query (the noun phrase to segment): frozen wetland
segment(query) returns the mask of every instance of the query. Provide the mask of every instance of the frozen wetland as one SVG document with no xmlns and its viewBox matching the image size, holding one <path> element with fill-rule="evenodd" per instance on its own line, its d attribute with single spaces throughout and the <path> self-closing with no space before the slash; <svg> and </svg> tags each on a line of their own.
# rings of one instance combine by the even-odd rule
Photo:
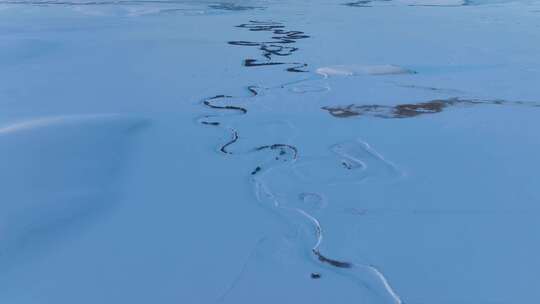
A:
<svg viewBox="0 0 540 304">
<path fill-rule="evenodd" d="M 0 303 L 18 304 L 65 303 L 233 303 L 500 304 L 535 303 L 540 297 L 540 0 L 317 0 L 169 1 L 1 0 L 0 15 Z"/>
</svg>

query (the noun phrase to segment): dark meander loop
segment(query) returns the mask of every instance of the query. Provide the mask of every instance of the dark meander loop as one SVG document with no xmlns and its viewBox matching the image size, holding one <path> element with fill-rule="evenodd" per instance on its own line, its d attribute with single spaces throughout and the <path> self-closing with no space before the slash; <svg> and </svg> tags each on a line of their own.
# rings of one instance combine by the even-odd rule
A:
<svg viewBox="0 0 540 304">
<path fill-rule="evenodd" d="M 286 46 L 283 45 L 295 44 L 297 40 L 309 38 L 310 36 L 301 31 L 291 30 L 285 30 L 285 26 L 280 23 L 274 22 L 267 22 L 251 21 L 248 23 L 239 25 L 236 27 L 248 29 L 249 31 L 264 32 L 271 32 L 273 36 L 271 37 L 272 41 L 262 42 L 246 41 L 242 40 L 236 41 L 229 41 L 228 44 L 238 46 L 243 46 L 258 47 L 262 54 L 261 55 L 267 60 L 261 60 L 249 58 L 243 61 L 243 66 L 248 67 L 255 67 L 279 65 L 295 65 L 286 69 L 289 72 L 308 72 L 302 69 L 307 67 L 307 64 L 294 62 L 278 62 L 272 61 L 273 56 L 285 57 L 293 54 L 300 49 L 296 47 Z"/>
</svg>

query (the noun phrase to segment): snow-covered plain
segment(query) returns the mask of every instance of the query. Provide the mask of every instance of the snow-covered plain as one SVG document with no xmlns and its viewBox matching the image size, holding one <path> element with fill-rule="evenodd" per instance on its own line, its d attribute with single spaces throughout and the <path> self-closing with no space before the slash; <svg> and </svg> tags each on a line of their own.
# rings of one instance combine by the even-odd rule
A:
<svg viewBox="0 0 540 304">
<path fill-rule="evenodd" d="M 540 296 L 540 94 L 540 1 L 530 0 L 422 0 L 310 1 L 300 0 L 222 1 L 20 1 L 0 1 L 0 303 L 323 303 L 493 304 L 536 303 Z"/>
</svg>

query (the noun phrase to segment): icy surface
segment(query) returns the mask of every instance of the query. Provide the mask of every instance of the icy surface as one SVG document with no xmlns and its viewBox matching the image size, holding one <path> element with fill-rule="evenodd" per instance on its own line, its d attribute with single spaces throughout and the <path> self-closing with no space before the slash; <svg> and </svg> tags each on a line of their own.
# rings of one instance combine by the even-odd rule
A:
<svg viewBox="0 0 540 304">
<path fill-rule="evenodd" d="M 480 0 L 250 1 L 0 1 L 0 303 L 381 303 L 493 304 L 535 303 L 540 297 L 540 193 L 540 133 L 540 0 Z"/>
<path fill-rule="evenodd" d="M 326 77 L 333 76 L 346 76 L 363 75 L 388 75 L 407 74 L 411 74 L 415 72 L 405 68 L 393 65 L 386 65 L 363 66 L 359 65 L 348 65 L 323 67 L 316 69 L 316 72 Z"/>
</svg>

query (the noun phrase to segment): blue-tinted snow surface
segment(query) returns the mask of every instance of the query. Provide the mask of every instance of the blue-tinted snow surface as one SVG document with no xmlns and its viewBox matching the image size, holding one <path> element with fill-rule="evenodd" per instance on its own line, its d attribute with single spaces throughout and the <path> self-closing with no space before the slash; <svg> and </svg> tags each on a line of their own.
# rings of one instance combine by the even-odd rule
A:
<svg viewBox="0 0 540 304">
<path fill-rule="evenodd" d="M 535 303 L 540 297 L 540 177 L 540 1 L 506 0 L 229 1 L 21 1 L 0 1 L 0 303 L 327 303 L 492 304 Z"/>
</svg>

